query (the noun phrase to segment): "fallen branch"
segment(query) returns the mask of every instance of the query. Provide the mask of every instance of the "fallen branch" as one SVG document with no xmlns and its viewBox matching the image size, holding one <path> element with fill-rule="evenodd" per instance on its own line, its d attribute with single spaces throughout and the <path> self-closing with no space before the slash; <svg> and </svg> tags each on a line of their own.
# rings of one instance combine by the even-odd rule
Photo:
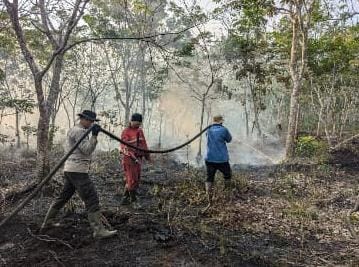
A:
<svg viewBox="0 0 359 267">
<path fill-rule="evenodd" d="M 353 136 L 347 139 L 346 139 L 333 147 L 330 148 L 330 150 L 335 150 L 342 146 L 343 145 L 349 142 L 350 141 L 351 141 L 356 138 L 359 138 L 359 134 L 357 134 Z"/>
<path fill-rule="evenodd" d="M 59 259 L 55 251 L 51 250 L 49 250 L 49 253 L 53 256 L 57 263 L 61 265 L 61 266 L 65 266 Z"/>
<path fill-rule="evenodd" d="M 62 240 L 48 236 L 49 235 L 36 235 L 31 232 L 30 228 L 27 228 L 28 233 L 34 238 L 40 241 L 49 242 L 56 242 L 61 244 L 69 248 L 69 249 L 73 249 L 73 247 L 68 243 Z"/>
</svg>

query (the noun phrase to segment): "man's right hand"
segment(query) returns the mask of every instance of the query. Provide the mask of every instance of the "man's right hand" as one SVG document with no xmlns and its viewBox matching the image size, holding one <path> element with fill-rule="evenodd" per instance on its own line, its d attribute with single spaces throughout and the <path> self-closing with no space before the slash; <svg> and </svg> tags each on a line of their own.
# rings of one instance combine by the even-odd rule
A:
<svg viewBox="0 0 359 267">
<path fill-rule="evenodd" d="M 92 128 L 92 134 L 93 136 L 97 136 L 101 129 L 101 126 L 97 124 L 94 124 Z"/>
</svg>

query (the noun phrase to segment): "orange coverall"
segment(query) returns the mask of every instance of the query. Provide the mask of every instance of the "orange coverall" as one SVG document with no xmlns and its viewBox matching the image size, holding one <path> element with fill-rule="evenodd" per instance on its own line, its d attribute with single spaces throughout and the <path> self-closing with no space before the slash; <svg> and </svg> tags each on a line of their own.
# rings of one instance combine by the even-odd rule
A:
<svg viewBox="0 0 359 267">
<path fill-rule="evenodd" d="M 125 145 L 121 144 L 120 147 L 121 151 L 123 154 L 122 165 L 125 173 L 126 189 L 129 191 L 133 191 L 137 189 L 139 185 L 141 170 L 142 158 L 145 157 L 148 161 L 150 158 L 150 154 L 146 153 L 136 150 Z M 142 129 L 140 128 L 128 127 L 123 130 L 121 135 L 121 139 L 126 142 L 137 147 L 144 149 L 148 149 L 147 143 Z"/>
</svg>

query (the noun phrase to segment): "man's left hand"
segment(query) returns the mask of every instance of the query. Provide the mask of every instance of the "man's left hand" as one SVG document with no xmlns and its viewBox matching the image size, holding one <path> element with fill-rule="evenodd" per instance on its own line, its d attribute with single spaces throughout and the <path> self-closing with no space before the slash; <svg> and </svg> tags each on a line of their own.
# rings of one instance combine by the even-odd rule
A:
<svg viewBox="0 0 359 267">
<path fill-rule="evenodd" d="M 101 127 L 101 126 L 97 124 L 94 124 L 92 127 L 92 135 L 94 136 L 98 136 L 99 131 L 100 133 Z"/>
</svg>

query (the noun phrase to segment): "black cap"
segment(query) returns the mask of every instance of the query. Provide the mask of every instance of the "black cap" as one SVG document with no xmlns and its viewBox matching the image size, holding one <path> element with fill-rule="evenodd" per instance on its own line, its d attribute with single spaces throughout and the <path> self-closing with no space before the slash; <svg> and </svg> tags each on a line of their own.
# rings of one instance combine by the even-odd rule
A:
<svg viewBox="0 0 359 267">
<path fill-rule="evenodd" d="M 94 112 L 89 110 L 85 110 L 83 111 L 81 112 L 83 113 L 76 114 L 81 118 L 82 118 L 92 121 L 101 121 L 98 119 L 96 119 L 97 114 Z"/>
<path fill-rule="evenodd" d="M 132 113 L 131 120 L 131 121 L 140 122 L 142 123 L 143 119 L 142 115 L 138 113 L 134 113 L 133 115 Z"/>
</svg>

